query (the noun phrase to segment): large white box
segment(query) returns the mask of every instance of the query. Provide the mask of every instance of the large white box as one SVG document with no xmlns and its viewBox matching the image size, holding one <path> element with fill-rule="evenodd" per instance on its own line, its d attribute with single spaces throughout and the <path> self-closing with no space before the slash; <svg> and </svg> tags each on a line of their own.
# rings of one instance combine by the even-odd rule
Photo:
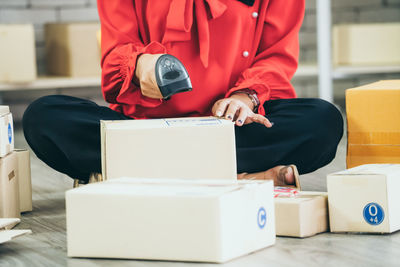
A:
<svg viewBox="0 0 400 267">
<path fill-rule="evenodd" d="M 86 185 L 66 192 L 67 241 L 68 247 L 68 256 L 74 257 L 122 258 L 139 259 L 211 262 L 223 262 L 275 244 L 275 225 L 273 191 L 273 181 L 192 180 L 184 179 L 118 178 L 99 183 Z"/>
<path fill-rule="evenodd" d="M 30 82 L 36 79 L 37 73 L 36 64 L 35 45 L 33 24 L 2 24 L 0 27 L 0 82 L 11 83 L 19 83 Z"/>
<path fill-rule="evenodd" d="M 237 177 L 234 123 L 227 120 L 210 117 L 202 117 L 200 118 L 187 118 L 140 120 L 105 121 L 101 121 L 102 171 L 104 179 L 108 179 L 127 176 L 133 177 L 156 178 L 217 179 L 236 179 Z"/>
<path fill-rule="evenodd" d="M 329 210 L 331 232 L 359 232 L 382 233 L 390 233 L 400 229 L 400 197 L 398 190 L 400 187 L 400 164 L 367 164 L 343 171 L 328 175 L 327 179 Z"/>
<path fill-rule="evenodd" d="M 3 157 L 14 150 L 14 138 L 13 119 L 8 106 L 0 106 L 0 157 Z"/>
</svg>

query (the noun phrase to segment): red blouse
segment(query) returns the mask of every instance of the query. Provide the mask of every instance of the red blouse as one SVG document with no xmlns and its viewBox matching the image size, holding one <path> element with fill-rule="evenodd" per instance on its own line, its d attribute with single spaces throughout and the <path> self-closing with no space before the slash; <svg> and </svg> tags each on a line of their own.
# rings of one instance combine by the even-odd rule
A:
<svg viewBox="0 0 400 267">
<path fill-rule="evenodd" d="M 296 94 L 290 81 L 297 68 L 299 48 L 298 35 L 304 14 L 305 0 L 255 0 L 253 7 L 238 0 L 98 0 L 98 5 L 102 35 L 102 89 L 105 100 L 110 103 L 110 108 L 133 118 L 154 118 L 210 115 L 213 104 L 221 98 L 228 97 L 235 91 L 246 88 L 256 91 L 261 104 L 257 113 L 265 114 L 263 103 L 268 100 L 286 98 L 295 98 Z M 142 95 L 140 89 L 132 82 L 135 72 L 136 58 L 143 53 L 166 53 L 176 56 L 185 66 L 191 79 L 193 90 L 175 95 L 168 100 L 151 99 Z"/>
</svg>

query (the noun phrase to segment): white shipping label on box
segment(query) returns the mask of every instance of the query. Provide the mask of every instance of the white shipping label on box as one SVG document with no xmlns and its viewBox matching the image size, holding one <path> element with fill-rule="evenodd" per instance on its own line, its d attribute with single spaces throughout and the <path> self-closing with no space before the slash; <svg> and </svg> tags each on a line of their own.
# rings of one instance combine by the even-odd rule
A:
<svg viewBox="0 0 400 267">
<path fill-rule="evenodd" d="M 186 179 L 118 178 L 99 183 L 87 185 L 66 192 L 67 234 L 68 256 L 75 257 L 125 258 L 138 259 L 217 262 L 223 262 L 275 244 L 275 225 L 273 191 L 273 181 L 192 180 Z"/>
<path fill-rule="evenodd" d="M 11 112 L 6 114 L 0 115 L 0 157 L 4 157 L 5 156 L 9 153 L 14 150 L 14 137 L 13 120 Z"/>
<path fill-rule="evenodd" d="M 276 232 L 277 236 L 306 237 L 312 236 L 316 234 L 328 231 L 329 227 L 328 219 L 327 194 L 323 192 L 308 192 L 302 191 L 292 196 L 279 196 L 275 197 Z"/>
<path fill-rule="evenodd" d="M 18 173 L 19 193 L 20 211 L 23 212 L 32 211 L 32 191 L 31 174 L 30 157 L 29 150 L 14 150 L 17 155 L 18 163 Z"/>
<path fill-rule="evenodd" d="M 15 152 L 13 152 L 4 157 L 0 158 L 0 218 L 20 218 L 19 195 L 19 189 L 17 167 L 17 157 Z"/>
<path fill-rule="evenodd" d="M 125 176 L 134 177 L 159 178 L 220 179 L 237 179 L 234 125 L 231 121 L 210 117 L 188 118 L 141 120 L 101 121 L 102 166 L 103 178 L 108 179 Z"/>
<path fill-rule="evenodd" d="M 400 164 L 367 164 L 343 171 L 328 175 L 327 182 L 329 198 L 329 208 L 330 226 L 332 232 L 360 232 L 383 233 L 390 233 L 400 229 L 400 196 L 397 189 L 400 188 Z"/>
<path fill-rule="evenodd" d="M 16 25 L 8 24 L 2 24 L 0 27 L 0 82 L 11 83 L 19 83 L 30 82 L 36 79 L 37 74 L 36 65 L 35 45 L 34 34 L 34 27 L 30 24 L 20 24 Z"/>
</svg>

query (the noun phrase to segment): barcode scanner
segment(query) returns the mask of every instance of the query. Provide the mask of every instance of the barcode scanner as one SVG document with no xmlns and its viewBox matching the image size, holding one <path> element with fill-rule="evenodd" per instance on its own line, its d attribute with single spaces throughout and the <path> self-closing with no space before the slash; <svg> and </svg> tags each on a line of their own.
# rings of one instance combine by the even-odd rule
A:
<svg viewBox="0 0 400 267">
<path fill-rule="evenodd" d="M 191 81 L 187 71 L 183 64 L 177 58 L 173 56 L 168 54 L 164 54 L 158 58 L 155 67 L 155 74 L 157 83 L 164 100 L 165 99 L 169 99 L 172 95 L 183 92 L 192 91 L 192 86 Z"/>
</svg>

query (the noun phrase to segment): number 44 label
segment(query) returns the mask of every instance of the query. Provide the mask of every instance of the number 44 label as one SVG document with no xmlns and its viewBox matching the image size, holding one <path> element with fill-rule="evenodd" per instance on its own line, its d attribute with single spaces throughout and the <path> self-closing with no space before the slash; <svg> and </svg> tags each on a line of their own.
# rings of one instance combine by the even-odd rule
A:
<svg viewBox="0 0 400 267">
<path fill-rule="evenodd" d="M 371 225 L 377 225 L 381 224 L 384 219 L 384 211 L 382 207 L 378 204 L 373 202 L 366 205 L 363 210 L 363 216 L 366 222 L 370 224 Z"/>
</svg>

